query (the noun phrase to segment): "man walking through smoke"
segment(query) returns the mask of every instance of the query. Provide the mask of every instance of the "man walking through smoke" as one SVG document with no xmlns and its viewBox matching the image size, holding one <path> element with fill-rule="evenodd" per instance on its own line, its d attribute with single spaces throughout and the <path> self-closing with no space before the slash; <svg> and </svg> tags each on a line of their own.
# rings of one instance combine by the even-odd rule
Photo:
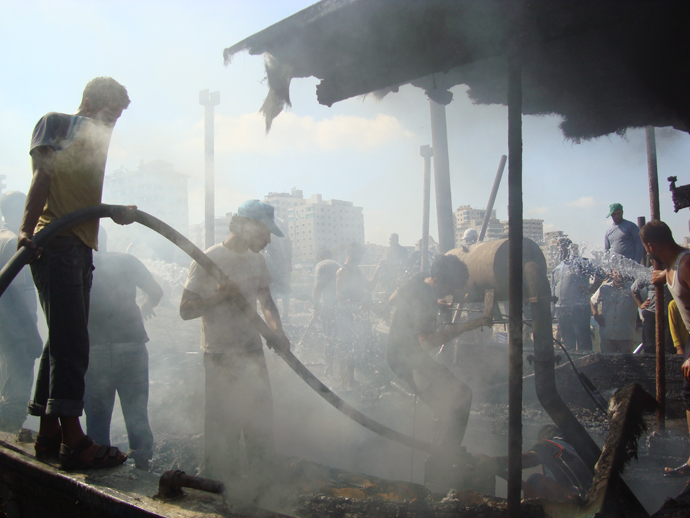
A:
<svg viewBox="0 0 690 518">
<path fill-rule="evenodd" d="M 290 343 L 283 330 L 279 314 L 269 289 L 271 278 L 264 259 L 260 253 L 271 240 L 271 233 L 282 238 L 282 233 L 275 223 L 273 206 L 257 200 L 251 200 L 244 203 L 230 221 L 230 235 L 225 241 L 208 249 L 205 254 L 229 277 L 221 286 L 195 262 L 191 265 L 180 305 L 180 315 L 185 320 L 202 317 L 202 346 L 205 375 L 205 426 L 204 475 L 223 480 L 239 474 L 240 464 L 239 437 L 244 436 L 248 462 L 254 467 L 259 467 L 274 453 L 272 393 L 260 334 L 234 302 L 239 292 L 253 309 L 258 300 L 269 327 L 277 334 L 277 342 L 266 344 L 275 349 L 289 350 Z"/>
<path fill-rule="evenodd" d="M 131 254 L 106 252 L 106 233 L 102 228 L 99 237 L 100 250 L 94 256 L 94 273 L 90 307 L 89 334 L 91 344 L 89 369 L 86 374 L 85 409 L 88 435 L 101 444 L 110 445 L 110 428 L 116 392 L 119 397 L 129 442 L 128 456 L 134 459 L 136 466 L 146 470 L 153 453 L 153 437 L 148 418 L 149 375 L 148 362 L 148 352 L 145 344 L 149 341 L 143 320 L 155 316 L 153 308 L 157 306 L 163 295 L 163 290 L 143 263 Z M 146 294 L 146 299 L 139 308 L 136 301 L 137 287 Z"/>
<path fill-rule="evenodd" d="M 442 255 L 436 257 L 431 265 L 430 273 L 426 275 L 420 273 L 411 278 L 409 282 L 391 296 L 391 302 L 396 308 L 390 330 L 388 348 L 388 361 L 393 372 L 403 379 L 424 402 L 430 406 L 445 431 L 439 441 L 438 455 L 450 460 L 459 453 L 468 422 L 472 398 L 472 392 L 468 386 L 453 375 L 449 369 L 434 360 L 431 355 L 442 345 L 451 341 L 465 332 L 484 326 L 492 327 L 491 317 L 483 317 L 463 323 L 447 325 L 442 331 L 437 331 L 438 299 L 464 291 L 468 278 L 468 269 L 456 256 Z"/>
<path fill-rule="evenodd" d="M 35 292 L 29 269 L 23 268 L 0 299 L 0 431 L 18 432 L 26 419 L 27 407 L 31 392 L 35 359 L 41 355 L 43 344 L 37 328 L 37 305 Z M 0 267 L 5 265 L 16 252 L 17 234 L 23 213 L 26 197 L 23 193 L 14 191 L 4 194 L 0 200 L 0 207 L 5 222 L 0 231 Z"/>
<path fill-rule="evenodd" d="M 58 456 L 64 469 L 110 467 L 124 463 L 127 457 L 116 448 L 96 444 L 83 432 L 79 420 L 83 410 L 84 377 L 88 367 L 89 340 L 87 327 L 92 270 L 92 250 L 97 248 L 99 221 L 94 219 L 75 226 L 54 238 L 40 250 L 30 241 L 34 234 L 53 221 L 75 211 L 100 204 L 109 142 L 115 123 L 130 103 L 126 89 L 112 78 L 100 77 L 89 82 L 84 89 L 81 104 L 76 114 L 49 113 L 39 120 L 34 130 L 30 149 L 33 177 L 18 238 L 18 247 L 25 246 L 34 250 L 32 272 L 48 325 L 49 337 L 41 358 L 33 400 L 29 404 L 29 414 L 40 417 L 39 433 L 35 445 L 37 456 Z M 113 220 L 120 224 L 132 223 L 134 206 L 113 216 Z"/>
</svg>

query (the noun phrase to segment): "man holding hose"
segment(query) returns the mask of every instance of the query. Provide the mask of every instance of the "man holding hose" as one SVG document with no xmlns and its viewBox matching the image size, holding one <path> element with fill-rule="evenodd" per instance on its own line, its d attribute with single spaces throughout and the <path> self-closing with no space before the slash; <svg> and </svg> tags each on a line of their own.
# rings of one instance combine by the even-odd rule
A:
<svg viewBox="0 0 690 518">
<path fill-rule="evenodd" d="M 95 444 L 82 430 L 79 420 L 83 410 L 84 380 L 89 358 L 88 313 L 92 271 L 92 250 L 97 249 L 98 219 L 92 220 L 77 225 L 57 236 L 40 249 L 31 240 L 34 234 L 53 221 L 77 210 L 100 205 L 107 154 L 112 131 L 117 120 L 130 103 L 126 89 L 112 78 L 100 77 L 89 82 L 84 90 L 81 104 L 76 114 L 49 113 L 39 120 L 34 130 L 30 148 L 33 176 L 18 237 L 18 248 L 25 246 L 35 250 L 31 262 L 32 274 L 48 324 L 49 338 L 41 357 L 34 395 L 28 406 L 29 414 L 40 417 L 40 425 L 35 444 L 36 455 L 40 458 L 58 457 L 63 469 L 80 469 L 112 467 L 123 463 L 128 458 L 115 447 Z M 112 218 L 119 224 L 132 223 L 134 206 Z"/>
</svg>

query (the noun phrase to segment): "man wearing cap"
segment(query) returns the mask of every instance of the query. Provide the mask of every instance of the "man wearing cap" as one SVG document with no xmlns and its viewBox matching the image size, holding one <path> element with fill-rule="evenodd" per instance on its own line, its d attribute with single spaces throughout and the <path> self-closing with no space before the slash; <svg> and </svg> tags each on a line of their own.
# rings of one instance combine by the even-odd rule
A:
<svg viewBox="0 0 690 518">
<path fill-rule="evenodd" d="M 239 440 L 244 435 L 248 468 L 260 468 L 274 451 L 272 394 L 260 334 L 233 301 L 239 292 L 253 308 L 258 300 L 267 323 L 277 336 L 276 343 L 267 344 L 274 349 L 289 349 L 290 343 L 283 330 L 279 314 L 269 289 L 271 278 L 264 258 L 260 253 L 270 242 L 271 233 L 282 238 L 282 233 L 275 223 L 273 206 L 258 200 L 251 200 L 244 203 L 232 218 L 229 226 L 230 234 L 225 241 L 208 249 L 205 254 L 228 276 L 228 281 L 219 285 L 196 261 L 191 265 L 180 304 L 180 315 L 185 320 L 201 317 L 202 325 L 201 345 L 205 372 L 205 438 L 204 471 L 206 476 L 224 480 L 241 474 Z"/>
<path fill-rule="evenodd" d="M 466 246 L 469 246 L 475 244 L 478 240 L 478 234 L 476 230 L 472 228 L 466 229 L 463 235 L 463 241 Z"/>
<path fill-rule="evenodd" d="M 639 229 L 637 225 L 630 221 L 623 219 L 623 206 L 619 203 L 614 203 L 610 205 L 610 210 L 608 216 L 612 218 L 613 224 L 605 233 L 604 247 L 606 251 L 610 250 L 616 253 L 634 261 L 640 263 L 644 256 L 644 249 L 639 236 Z"/>
</svg>

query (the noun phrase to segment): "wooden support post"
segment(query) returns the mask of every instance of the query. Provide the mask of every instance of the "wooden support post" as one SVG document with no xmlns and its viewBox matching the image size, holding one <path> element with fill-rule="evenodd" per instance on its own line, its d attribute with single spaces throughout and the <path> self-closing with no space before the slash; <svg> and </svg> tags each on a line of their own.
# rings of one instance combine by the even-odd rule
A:
<svg viewBox="0 0 690 518">
<path fill-rule="evenodd" d="M 666 364 L 665 353 L 666 346 L 665 339 L 664 307 L 667 303 L 664 299 L 664 293 L 663 286 L 655 286 L 655 306 L 656 366 L 656 397 L 658 405 L 657 412 L 657 430 L 662 433 L 665 429 L 666 390 L 665 369 Z M 659 188 L 658 183 L 657 156 L 655 138 L 655 129 L 648 125 L 645 129 L 647 152 L 651 220 L 660 220 Z M 654 269 L 662 269 L 662 265 L 653 260 Z"/>
</svg>

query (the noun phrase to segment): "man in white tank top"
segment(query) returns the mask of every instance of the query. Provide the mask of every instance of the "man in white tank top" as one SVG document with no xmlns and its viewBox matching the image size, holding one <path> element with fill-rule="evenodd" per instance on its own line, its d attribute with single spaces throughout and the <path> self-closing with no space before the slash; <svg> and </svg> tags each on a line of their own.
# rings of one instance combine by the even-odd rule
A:
<svg viewBox="0 0 690 518">
<path fill-rule="evenodd" d="M 654 270 L 652 274 L 652 283 L 660 285 L 666 283 L 675 301 L 685 326 L 690 332 L 690 250 L 678 245 L 673 238 L 670 228 L 664 223 L 656 219 L 646 224 L 640 231 L 640 236 L 645 249 L 652 259 L 665 266 L 665 270 Z M 689 430 L 690 429 L 690 348 L 686 342 L 682 351 L 685 359 L 681 367 L 684 383 L 682 395 L 685 406 Z M 690 458 L 685 463 L 677 468 L 665 468 L 664 476 L 671 477 L 690 477 Z"/>
</svg>

